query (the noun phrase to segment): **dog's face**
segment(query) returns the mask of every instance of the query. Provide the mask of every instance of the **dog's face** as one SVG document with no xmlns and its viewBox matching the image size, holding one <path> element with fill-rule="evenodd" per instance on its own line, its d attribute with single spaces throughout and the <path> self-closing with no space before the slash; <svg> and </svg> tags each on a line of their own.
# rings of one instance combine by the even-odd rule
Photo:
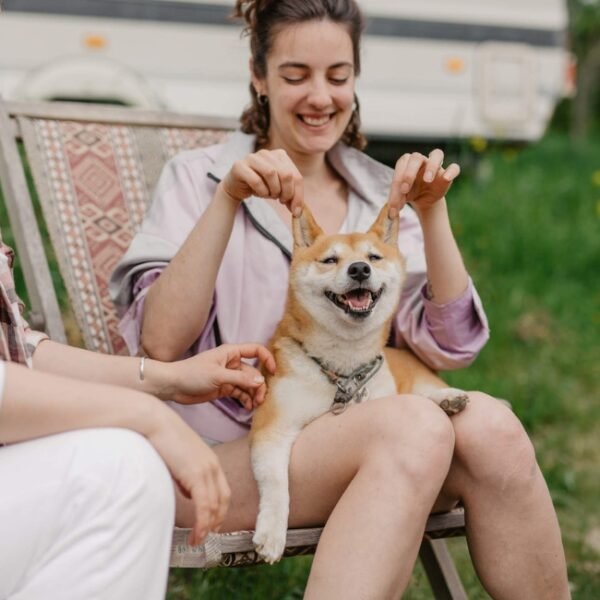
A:
<svg viewBox="0 0 600 600">
<path fill-rule="evenodd" d="M 302 216 L 294 220 L 293 228 L 295 245 L 290 274 L 290 284 L 300 305 L 321 327 L 345 338 L 354 338 L 381 327 L 390 320 L 396 309 L 405 277 L 404 262 L 397 248 L 398 218 L 390 220 L 387 215 L 387 204 L 382 210 L 377 220 L 367 233 L 324 235 L 307 208 L 303 212 Z"/>
</svg>

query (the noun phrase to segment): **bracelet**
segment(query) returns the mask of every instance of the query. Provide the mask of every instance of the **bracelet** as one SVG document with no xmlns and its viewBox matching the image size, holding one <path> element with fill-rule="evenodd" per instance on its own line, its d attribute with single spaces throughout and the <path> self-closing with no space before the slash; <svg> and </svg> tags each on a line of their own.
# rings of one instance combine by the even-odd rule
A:
<svg viewBox="0 0 600 600">
<path fill-rule="evenodd" d="M 139 370 L 139 379 L 140 381 L 144 381 L 145 375 L 144 371 L 145 367 L 145 356 L 140 357 Z"/>
</svg>

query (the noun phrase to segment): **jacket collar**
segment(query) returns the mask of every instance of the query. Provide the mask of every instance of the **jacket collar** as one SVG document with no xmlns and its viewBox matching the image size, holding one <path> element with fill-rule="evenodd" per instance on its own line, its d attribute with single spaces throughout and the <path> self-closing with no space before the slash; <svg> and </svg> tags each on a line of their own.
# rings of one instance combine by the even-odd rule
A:
<svg viewBox="0 0 600 600">
<path fill-rule="evenodd" d="M 393 170 L 371 158 L 361 151 L 339 142 L 327 153 L 327 158 L 332 166 L 348 184 L 358 196 L 367 202 L 379 207 L 385 202 L 392 182 Z M 228 139 L 208 174 L 212 178 L 219 181 L 228 173 L 234 163 L 255 151 L 255 136 L 237 130 Z"/>
</svg>

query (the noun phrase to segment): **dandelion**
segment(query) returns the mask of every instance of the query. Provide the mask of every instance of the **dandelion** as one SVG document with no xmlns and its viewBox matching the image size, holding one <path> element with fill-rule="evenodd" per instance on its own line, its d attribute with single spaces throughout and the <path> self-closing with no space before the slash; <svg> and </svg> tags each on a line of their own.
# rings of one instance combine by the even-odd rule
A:
<svg viewBox="0 0 600 600">
<path fill-rule="evenodd" d="M 480 153 L 486 150 L 488 146 L 488 143 L 486 139 L 479 137 L 474 137 L 470 139 L 470 143 L 474 151 Z"/>
<path fill-rule="evenodd" d="M 596 170 L 592 175 L 592 182 L 594 186 L 599 187 L 600 187 L 600 170 Z"/>
</svg>

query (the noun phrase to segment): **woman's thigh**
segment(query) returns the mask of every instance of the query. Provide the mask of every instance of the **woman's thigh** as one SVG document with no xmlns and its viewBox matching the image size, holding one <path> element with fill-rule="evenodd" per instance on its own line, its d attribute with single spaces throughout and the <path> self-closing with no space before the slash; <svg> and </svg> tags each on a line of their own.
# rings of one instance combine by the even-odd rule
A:
<svg viewBox="0 0 600 600">
<path fill-rule="evenodd" d="M 372 457 L 383 468 L 409 469 L 412 464 L 417 477 L 427 477 L 430 463 L 432 472 L 438 468 L 435 450 L 428 456 L 426 451 L 439 448 L 440 463 L 452 450 L 451 428 L 446 421 L 446 415 L 436 406 L 426 399 L 413 396 L 397 396 L 375 400 L 350 407 L 340 415 L 325 414 L 306 426 L 298 436 L 292 449 L 289 472 L 290 502 L 290 523 L 291 527 L 318 525 L 325 521 L 348 485 L 362 465 Z M 231 504 L 222 529 L 226 531 L 254 528 L 258 508 L 258 492 L 251 468 L 248 437 L 214 447 L 232 490 Z"/>
<path fill-rule="evenodd" d="M 173 490 L 168 471 L 156 452 L 142 436 L 123 429 L 85 429 L 55 435 L 0 448 L 0 583 L 0 597 L 10 597 L 18 591 L 21 597 L 71 598 L 98 597 L 102 590 L 113 598 L 122 598 L 135 589 L 140 590 L 145 581 L 155 584 L 157 591 L 145 597 L 158 597 L 167 575 L 167 560 L 173 521 Z M 144 573 L 136 567 L 147 561 Z"/>
</svg>

